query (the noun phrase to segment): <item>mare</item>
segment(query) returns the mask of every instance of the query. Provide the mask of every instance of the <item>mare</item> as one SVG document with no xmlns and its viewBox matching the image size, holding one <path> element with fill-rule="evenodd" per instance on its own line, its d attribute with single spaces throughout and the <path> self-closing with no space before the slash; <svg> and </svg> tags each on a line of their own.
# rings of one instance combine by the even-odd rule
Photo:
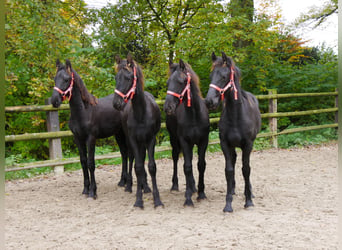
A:
<svg viewBox="0 0 342 250">
<path fill-rule="evenodd" d="M 57 71 L 54 79 L 55 85 L 51 99 L 52 105 L 57 109 L 65 99 L 69 99 L 70 111 L 70 115 L 69 126 L 72 132 L 80 154 L 80 161 L 82 166 L 84 181 L 84 185 L 83 194 L 95 199 L 97 198 L 97 189 L 95 177 L 95 161 L 94 159 L 96 139 L 109 137 L 114 135 L 119 146 L 122 158 L 122 172 L 120 181 L 118 185 L 123 187 L 127 182 L 126 191 L 132 190 L 128 179 L 132 179 L 131 172 L 127 174 L 127 169 L 128 149 L 124 132 L 121 125 L 121 113 L 112 107 L 112 103 L 114 95 L 110 95 L 103 98 L 98 99 L 89 93 L 81 78 L 78 74 L 72 67 L 70 61 L 66 60 L 65 66 L 58 59 L 56 62 Z"/>
<path fill-rule="evenodd" d="M 253 147 L 253 143 L 261 126 L 261 119 L 258 102 L 255 96 L 248 92 L 243 90 L 240 85 L 240 70 L 235 65 L 234 61 L 222 51 L 222 57 L 218 57 L 212 52 L 212 72 L 210 76 L 211 82 L 205 101 L 209 109 L 216 109 L 222 99 L 223 106 L 219 124 L 219 132 L 221 148 L 225 157 L 225 173 L 227 185 L 226 203 L 223 212 L 233 212 L 232 206 L 233 194 L 235 194 L 235 166 L 237 155 L 235 150 L 236 146 L 242 149 L 242 171 L 245 183 L 245 188 L 244 192 L 245 196 L 245 208 L 253 206 L 250 179 L 250 155 Z"/>
<path fill-rule="evenodd" d="M 178 64 L 170 64 L 169 71 L 169 78 L 167 82 L 168 88 L 167 95 L 165 100 L 164 109 L 166 113 L 166 125 L 170 135 L 170 139 L 172 147 L 172 154 L 174 167 L 174 171 L 172 180 L 173 184 L 171 190 L 178 190 L 177 164 L 180 151 L 183 150 L 184 160 L 184 172 L 186 179 L 185 206 L 194 206 L 191 199 L 192 193 L 196 192 L 195 183 L 192 168 L 193 148 L 196 144 L 198 148 L 198 169 L 199 173 L 198 190 L 198 196 L 197 200 L 205 199 L 204 186 L 204 174 L 206 166 L 205 155 L 208 143 L 209 127 L 210 127 L 208 111 L 199 87 L 199 78 L 189 65 L 180 60 Z"/>
<path fill-rule="evenodd" d="M 152 179 L 154 206 L 164 206 L 160 199 L 156 178 L 156 165 L 154 155 L 156 140 L 156 135 L 160 129 L 161 121 L 161 116 L 159 108 L 155 101 L 153 96 L 149 93 L 144 91 L 144 80 L 141 68 L 133 59 L 131 55 L 127 55 L 127 59 L 122 59 L 118 56 L 115 57 L 116 63 L 116 87 L 112 105 L 118 110 L 122 112 L 122 125 L 127 138 L 130 149 L 133 154 L 135 161 L 134 166 L 137 179 L 137 187 L 135 207 L 144 208 L 142 190 L 146 181 L 146 174 L 144 165 L 147 149 L 148 155 L 148 169 Z"/>
</svg>

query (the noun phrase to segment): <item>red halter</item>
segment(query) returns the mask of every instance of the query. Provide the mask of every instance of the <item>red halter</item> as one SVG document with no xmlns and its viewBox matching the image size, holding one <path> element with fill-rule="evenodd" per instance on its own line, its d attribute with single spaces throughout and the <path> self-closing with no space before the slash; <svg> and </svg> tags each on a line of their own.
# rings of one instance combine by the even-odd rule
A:
<svg viewBox="0 0 342 250">
<path fill-rule="evenodd" d="M 190 88 L 191 76 L 189 72 L 187 72 L 187 83 L 184 89 L 181 94 L 176 93 L 172 91 L 167 90 L 167 94 L 177 97 L 180 101 L 180 105 L 181 104 L 184 96 L 187 91 L 187 100 L 188 98 L 187 106 L 190 107 L 191 107 L 191 103 Z"/>
<path fill-rule="evenodd" d="M 130 90 L 125 94 L 124 94 L 118 90 L 116 89 L 115 88 L 115 93 L 116 93 L 123 98 L 124 102 L 127 103 L 129 99 L 133 99 L 135 93 L 136 87 L 137 78 L 136 73 L 136 67 L 133 67 L 133 73 L 134 75 L 133 84 Z"/>
<path fill-rule="evenodd" d="M 67 95 L 69 95 L 68 100 L 69 102 L 72 96 L 72 91 L 74 83 L 74 74 L 72 71 L 72 77 L 71 82 L 68 88 L 64 91 L 63 91 L 57 87 L 55 86 L 54 85 L 54 89 L 59 92 L 62 96 L 62 101 L 64 101 L 67 97 Z"/>
<path fill-rule="evenodd" d="M 237 93 L 238 95 L 238 91 L 234 82 L 234 71 L 233 67 L 231 67 L 230 80 L 224 88 L 221 88 L 213 84 L 210 84 L 209 87 L 211 87 L 217 90 L 221 95 L 221 100 L 224 100 L 224 94 L 231 86 L 234 93 L 234 99 L 237 100 L 238 98 Z"/>
</svg>

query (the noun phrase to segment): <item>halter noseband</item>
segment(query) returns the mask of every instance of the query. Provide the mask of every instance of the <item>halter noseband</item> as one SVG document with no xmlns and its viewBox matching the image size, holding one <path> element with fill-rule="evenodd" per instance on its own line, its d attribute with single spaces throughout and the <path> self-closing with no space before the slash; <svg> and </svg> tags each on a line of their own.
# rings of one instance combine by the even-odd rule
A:
<svg viewBox="0 0 342 250">
<path fill-rule="evenodd" d="M 134 75 L 133 84 L 130 90 L 125 94 L 124 94 L 120 91 L 116 89 L 115 88 L 115 93 L 116 93 L 123 98 L 124 102 L 127 103 L 129 99 L 133 99 L 135 93 L 136 87 L 137 78 L 136 73 L 136 67 L 133 67 L 133 73 Z"/>
<path fill-rule="evenodd" d="M 74 74 L 72 71 L 72 77 L 71 82 L 68 88 L 64 91 L 63 91 L 57 87 L 55 85 L 54 88 L 55 90 L 60 93 L 62 97 L 62 101 L 64 101 L 67 97 L 67 95 L 69 95 L 68 100 L 69 102 L 72 96 L 72 91 L 74 83 Z"/>
<path fill-rule="evenodd" d="M 211 87 L 215 89 L 219 92 L 221 96 L 221 100 L 224 100 L 224 95 L 227 90 L 231 87 L 234 92 L 234 99 L 237 100 L 238 98 L 237 93 L 238 95 L 238 91 L 235 84 L 234 79 L 234 72 L 235 72 L 233 67 L 231 67 L 230 80 L 224 88 L 221 88 L 217 86 L 214 84 L 210 84 L 209 87 Z"/>
<path fill-rule="evenodd" d="M 184 96 L 187 91 L 187 100 L 188 98 L 187 106 L 190 107 L 191 107 L 191 103 L 190 88 L 191 76 L 189 72 L 187 72 L 187 83 L 185 87 L 181 93 L 181 94 L 176 93 L 172 91 L 167 90 L 167 94 L 177 97 L 180 101 L 180 105 L 181 104 Z"/>
</svg>

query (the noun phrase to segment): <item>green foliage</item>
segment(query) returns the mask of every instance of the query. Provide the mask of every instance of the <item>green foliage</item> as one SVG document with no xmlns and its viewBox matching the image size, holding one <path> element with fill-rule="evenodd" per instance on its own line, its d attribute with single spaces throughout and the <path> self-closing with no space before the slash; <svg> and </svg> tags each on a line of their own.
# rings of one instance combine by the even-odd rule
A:
<svg viewBox="0 0 342 250">
<path fill-rule="evenodd" d="M 308 48 L 300 37 L 293 35 L 294 31 L 289 27 L 284 27 L 280 21 L 281 16 L 275 0 L 264 0 L 260 2 L 261 8 L 251 16 L 253 1 L 221 1 L 217 0 L 153 1 L 121 1 L 98 10 L 86 10 L 84 0 L 48 1 L 28 0 L 24 1 L 8 0 L 6 4 L 6 62 L 6 106 L 44 104 L 46 98 L 51 97 L 56 59 L 70 59 L 73 66 L 80 75 L 90 92 L 99 98 L 113 93 L 115 82 L 113 65 L 115 54 L 125 57 L 129 51 L 143 68 L 146 89 L 159 99 L 165 98 L 168 73 L 168 63 L 172 61 L 177 62 L 180 58 L 191 64 L 195 72 L 199 75 L 202 95 L 206 95 L 210 81 L 211 61 L 210 56 L 212 52 L 219 54 L 223 51 L 234 59 L 242 74 L 241 84 L 244 89 L 256 94 L 265 94 L 268 88 L 277 89 L 278 93 L 313 92 L 334 91 L 337 85 L 337 57 L 331 49 L 326 47 Z M 41 113 L 6 113 L 6 134 L 19 134 L 46 131 L 45 114 Z M 36 141 L 32 142 L 7 143 L 6 157 L 13 162 L 21 160 L 44 159 L 48 158 L 47 141 Z M 334 99 L 329 97 L 316 98 L 279 99 L 278 108 L 279 112 L 325 108 L 334 106 Z M 333 120 L 333 114 L 322 114 L 317 116 L 294 117 L 282 118 L 278 120 L 280 130 L 292 126 L 326 123 Z M 63 151 L 77 155 L 78 152 L 72 138 L 62 138 Z M 69 111 L 59 112 L 61 130 L 68 130 Z M 97 146 L 102 147 L 108 144 L 110 148 L 117 148 L 113 138 L 98 141 Z M 157 138 L 159 145 L 169 140 L 167 131 L 162 129 Z M 257 148 L 267 144 L 267 139 L 261 138 L 256 141 Z M 260 101 L 261 112 L 267 113 L 267 101 Z M 89 36 L 85 31 L 89 28 L 93 30 Z M 211 125 L 215 135 L 216 125 Z M 244 8 L 242 4 L 247 4 L 250 8 Z M 208 148 L 216 150 L 217 145 Z M 264 122 L 263 129 L 268 128 Z M 335 0 L 330 1 L 335 4 Z"/>
<path fill-rule="evenodd" d="M 288 148 L 293 147 L 304 146 L 315 145 L 328 142 L 330 141 L 337 140 L 337 133 L 336 129 L 332 128 L 327 128 L 329 129 L 324 129 L 309 131 L 302 132 L 300 133 L 296 133 L 285 135 L 280 135 L 278 138 L 278 144 L 280 148 Z M 292 129 L 295 126 L 291 126 Z"/>
</svg>

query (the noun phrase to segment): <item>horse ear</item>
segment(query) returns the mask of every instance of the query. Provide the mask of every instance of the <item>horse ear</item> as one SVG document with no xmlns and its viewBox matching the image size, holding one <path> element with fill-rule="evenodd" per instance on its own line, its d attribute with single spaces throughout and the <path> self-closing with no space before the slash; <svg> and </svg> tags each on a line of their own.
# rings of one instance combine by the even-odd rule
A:
<svg viewBox="0 0 342 250">
<path fill-rule="evenodd" d="M 58 72 L 62 65 L 61 64 L 60 60 L 58 58 L 56 61 L 56 74 Z"/>
<path fill-rule="evenodd" d="M 185 64 L 181 58 L 179 61 L 179 65 L 182 71 L 183 69 L 183 72 L 186 68 Z"/>
<path fill-rule="evenodd" d="M 227 65 L 229 67 L 234 66 L 233 60 L 229 57 L 223 52 L 222 53 L 222 57 L 223 63 Z"/>
<path fill-rule="evenodd" d="M 67 59 L 66 62 L 66 67 L 67 71 L 71 76 L 72 70 L 72 68 L 71 63 L 69 59 Z"/>
<path fill-rule="evenodd" d="M 115 60 L 116 64 L 120 64 L 121 60 L 120 56 L 119 55 L 115 55 Z"/>
<path fill-rule="evenodd" d="M 227 55 L 223 52 L 221 52 L 222 54 L 222 59 L 224 64 L 228 64 L 228 59 Z"/>
<path fill-rule="evenodd" d="M 171 62 L 169 64 L 169 75 L 171 75 L 175 70 L 176 72 L 177 66 L 178 65 Z"/>
<path fill-rule="evenodd" d="M 129 53 L 128 53 L 127 57 L 127 61 L 129 65 L 129 66 L 133 66 L 134 64 L 132 55 Z"/>
<path fill-rule="evenodd" d="M 61 64 L 59 59 L 57 59 L 56 62 L 56 68 L 59 68 L 60 64 Z"/>
<path fill-rule="evenodd" d="M 217 56 L 215 55 L 215 51 L 214 53 L 213 51 L 211 56 L 212 62 L 215 62 L 217 60 Z"/>
</svg>

